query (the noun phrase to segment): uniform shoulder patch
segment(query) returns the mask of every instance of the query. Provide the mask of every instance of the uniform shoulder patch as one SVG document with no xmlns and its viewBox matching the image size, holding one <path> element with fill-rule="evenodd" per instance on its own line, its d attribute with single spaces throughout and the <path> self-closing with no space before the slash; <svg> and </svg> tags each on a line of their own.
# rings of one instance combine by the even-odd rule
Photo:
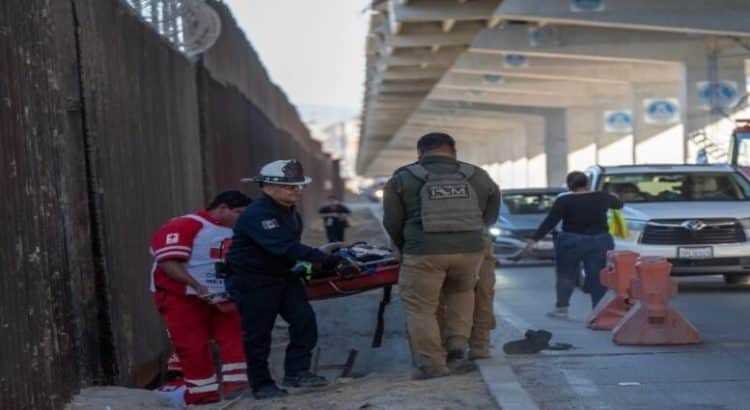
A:
<svg viewBox="0 0 750 410">
<path fill-rule="evenodd" d="M 280 226 L 278 222 L 275 218 L 264 220 L 261 222 L 264 230 L 270 230 L 278 228 Z"/>
</svg>

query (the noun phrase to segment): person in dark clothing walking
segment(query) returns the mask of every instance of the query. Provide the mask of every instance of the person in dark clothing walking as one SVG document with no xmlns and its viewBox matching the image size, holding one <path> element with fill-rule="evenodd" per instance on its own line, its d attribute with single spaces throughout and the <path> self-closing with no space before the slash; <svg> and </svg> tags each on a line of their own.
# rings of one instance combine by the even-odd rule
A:
<svg viewBox="0 0 750 410">
<path fill-rule="evenodd" d="M 328 203 L 319 209 L 319 213 L 323 218 L 327 239 L 330 242 L 339 242 L 344 241 L 344 237 L 345 229 L 349 226 L 347 217 L 351 212 L 348 207 L 344 206 L 335 195 L 330 195 L 328 198 Z"/>
<path fill-rule="evenodd" d="M 527 244 L 526 249 L 530 250 L 538 240 L 542 238 L 562 220 L 562 231 L 555 237 L 555 250 L 557 278 L 556 284 L 557 298 L 556 309 L 547 315 L 556 318 L 567 318 L 570 299 L 577 282 L 581 264 L 582 264 L 586 275 L 583 289 L 591 295 L 592 306 L 595 306 L 604 295 L 606 291 L 599 279 L 599 273 L 605 267 L 607 251 L 614 249 L 614 241 L 609 233 L 607 212 L 611 209 L 621 209 L 624 203 L 612 194 L 600 191 L 593 192 L 588 189 L 589 179 L 583 172 L 573 171 L 567 175 L 566 181 L 570 192 L 559 195 L 545 219 Z"/>
<path fill-rule="evenodd" d="M 312 350 L 317 342 L 317 326 L 315 314 L 308 300 L 302 279 L 292 272 L 292 267 L 300 260 L 321 264 L 323 270 L 341 272 L 354 267 L 349 261 L 330 253 L 336 244 L 331 244 L 317 249 L 300 243 L 303 228 L 301 216 L 294 207 L 301 198 L 301 188 L 312 180 L 305 176 L 301 165 L 296 160 L 280 160 L 265 165 L 258 176 L 250 180 L 260 184 L 263 195 L 251 204 L 242 214 L 234 227 L 232 243 L 226 258 L 227 270 L 226 287 L 232 300 L 236 303 L 242 319 L 244 348 L 246 357 L 248 378 L 255 397 L 259 399 L 283 396 L 287 394 L 286 390 L 278 388 L 268 370 L 268 359 L 271 347 L 271 333 L 278 314 L 289 324 L 289 343 L 286 350 L 283 385 L 293 387 L 315 387 L 327 385 L 327 379 L 310 372 Z"/>
</svg>

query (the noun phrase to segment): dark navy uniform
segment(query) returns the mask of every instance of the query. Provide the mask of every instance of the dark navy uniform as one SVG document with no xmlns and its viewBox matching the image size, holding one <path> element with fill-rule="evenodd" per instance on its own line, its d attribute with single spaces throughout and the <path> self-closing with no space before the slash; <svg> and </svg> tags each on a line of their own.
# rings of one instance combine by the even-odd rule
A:
<svg viewBox="0 0 750 410">
<path fill-rule="evenodd" d="M 284 364 L 286 376 L 293 377 L 310 369 L 311 353 L 317 342 L 317 326 L 315 314 L 307 299 L 301 278 L 291 273 L 291 269 L 298 260 L 320 263 L 327 267 L 334 266 L 340 261 L 339 257 L 329 255 L 300 242 L 303 226 L 300 215 L 295 209 L 282 206 L 268 196 L 264 195 L 249 206 L 236 223 L 231 247 L 226 257 L 229 276 L 227 280 L 227 290 L 237 305 L 243 320 L 244 338 L 248 377 L 254 390 L 273 381 L 268 370 L 268 359 L 271 343 L 271 333 L 278 314 L 289 323 L 289 341 Z"/>
<path fill-rule="evenodd" d="M 345 229 L 349 226 L 346 217 L 346 215 L 352 214 L 349 208 L 341 204 L 333 204 L 324 206 L 319 209 L 319 214 L 324 215 L 323 220 L 328 242 L 340 242 L 344 240 Z M 341 217 L 330 215 L 332 214 L 339 214 Z"/>
</svg>

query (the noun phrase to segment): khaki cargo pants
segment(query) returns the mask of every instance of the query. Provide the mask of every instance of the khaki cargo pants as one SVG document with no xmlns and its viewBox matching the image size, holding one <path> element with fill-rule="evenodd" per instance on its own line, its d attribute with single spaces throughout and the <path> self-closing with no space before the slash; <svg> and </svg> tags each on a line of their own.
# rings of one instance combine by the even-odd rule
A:
<svg viewBox="0 0 750 410">
<path fill-rule="evenodd" d="M 486 357 L 490 356 L 490 337 L 491 331 L 495 328 L 494 303 L 494 291 L 496 280 L 495 274 L 496 260 L 493 253 L 493 245 L 490 241 L 485 249 L 484 257 L 479 270 L 479 278 L 475 290 L 475 301 L 473 325 L 469 342 L 470 351 L 469 358 Z M 450 333 L 445 335 L 450 338 Z"/>
<path fill-rule="evenodd" d="M 481 358 L 490 356 L 490 333 L 495 328 L 494 303 L 494 289 L 496 281 L 495 274 L 496 260 L 493 253 L 493 245 L 490 241 L 485 248 L 481 265 L 479 270 L 478 279 L 475 289 L 475 297 L 472 329 L 468 344 L 469 348 L 469 358 Z M 447 308 L 441 300 L 441 307 L 438 311 L 438 321 L 445 345 L 447 350 L 456 349 L 463 350 L 463 345 L 457 335 L 453 334 L 451 329 L 446 329 L 445 318 Z"/>
<path fill-rule="evenodd" d="M 413 356 L 417 367 L 428 371 L 446 368 L 446 354 L 438 321 L 438 311 L 442 294 L 445 305 L 445 323 L 446 331 L 453 335 L 450 348 L 466 348 L 473 324 L 474 302 L 474 289 L 477 282 L 478 271 L 483 259 L 483 251 L 474 253 L 429 255 L 404 255 L 400 271 L 399 283 L 400 297 L 405 306 L 408 332 Z"/>
</svg>

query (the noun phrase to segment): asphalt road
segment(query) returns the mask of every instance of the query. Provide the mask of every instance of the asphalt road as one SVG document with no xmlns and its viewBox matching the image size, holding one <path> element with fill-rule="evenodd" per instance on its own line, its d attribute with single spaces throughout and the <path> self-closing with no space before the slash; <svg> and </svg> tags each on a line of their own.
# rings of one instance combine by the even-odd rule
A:
<svg viewBox="0 0 750 410">
<path fill-rule="evenodd" d="M 590 298 L 577 290 L 573 297 L 570 320 L 549 319 L 545 315 L 554 305 L 554 275 L 552 267 L 516 267 L 497 269 L 496 311 L 499 321 L 493 340 L 497 353 L 493 359 L 498 367 L 509 366 L 521 387 L 540 409 L 750 409 L 750 288 L 724 285 L 721 277 L 699 277 L 680 279 L 680 293 L 672 302 L 700 331 L 703 341 L 701 345 L 678 347 L 655 347 L 651 346 L 623 347 L 612 344 L 610 332 L 587 330 L 584 321 L 590 310 Z M 562 352 L 545 351 L 534 355 L 503 356 L 500 348 L 505 341 L 518 338 L 528 328 L 549 330 L 554 336 L 552 341 L 572 343 L 576 349 Z M 505 408 L 502 397 L 498 397 L 501 406 Z"/>
</svg>

